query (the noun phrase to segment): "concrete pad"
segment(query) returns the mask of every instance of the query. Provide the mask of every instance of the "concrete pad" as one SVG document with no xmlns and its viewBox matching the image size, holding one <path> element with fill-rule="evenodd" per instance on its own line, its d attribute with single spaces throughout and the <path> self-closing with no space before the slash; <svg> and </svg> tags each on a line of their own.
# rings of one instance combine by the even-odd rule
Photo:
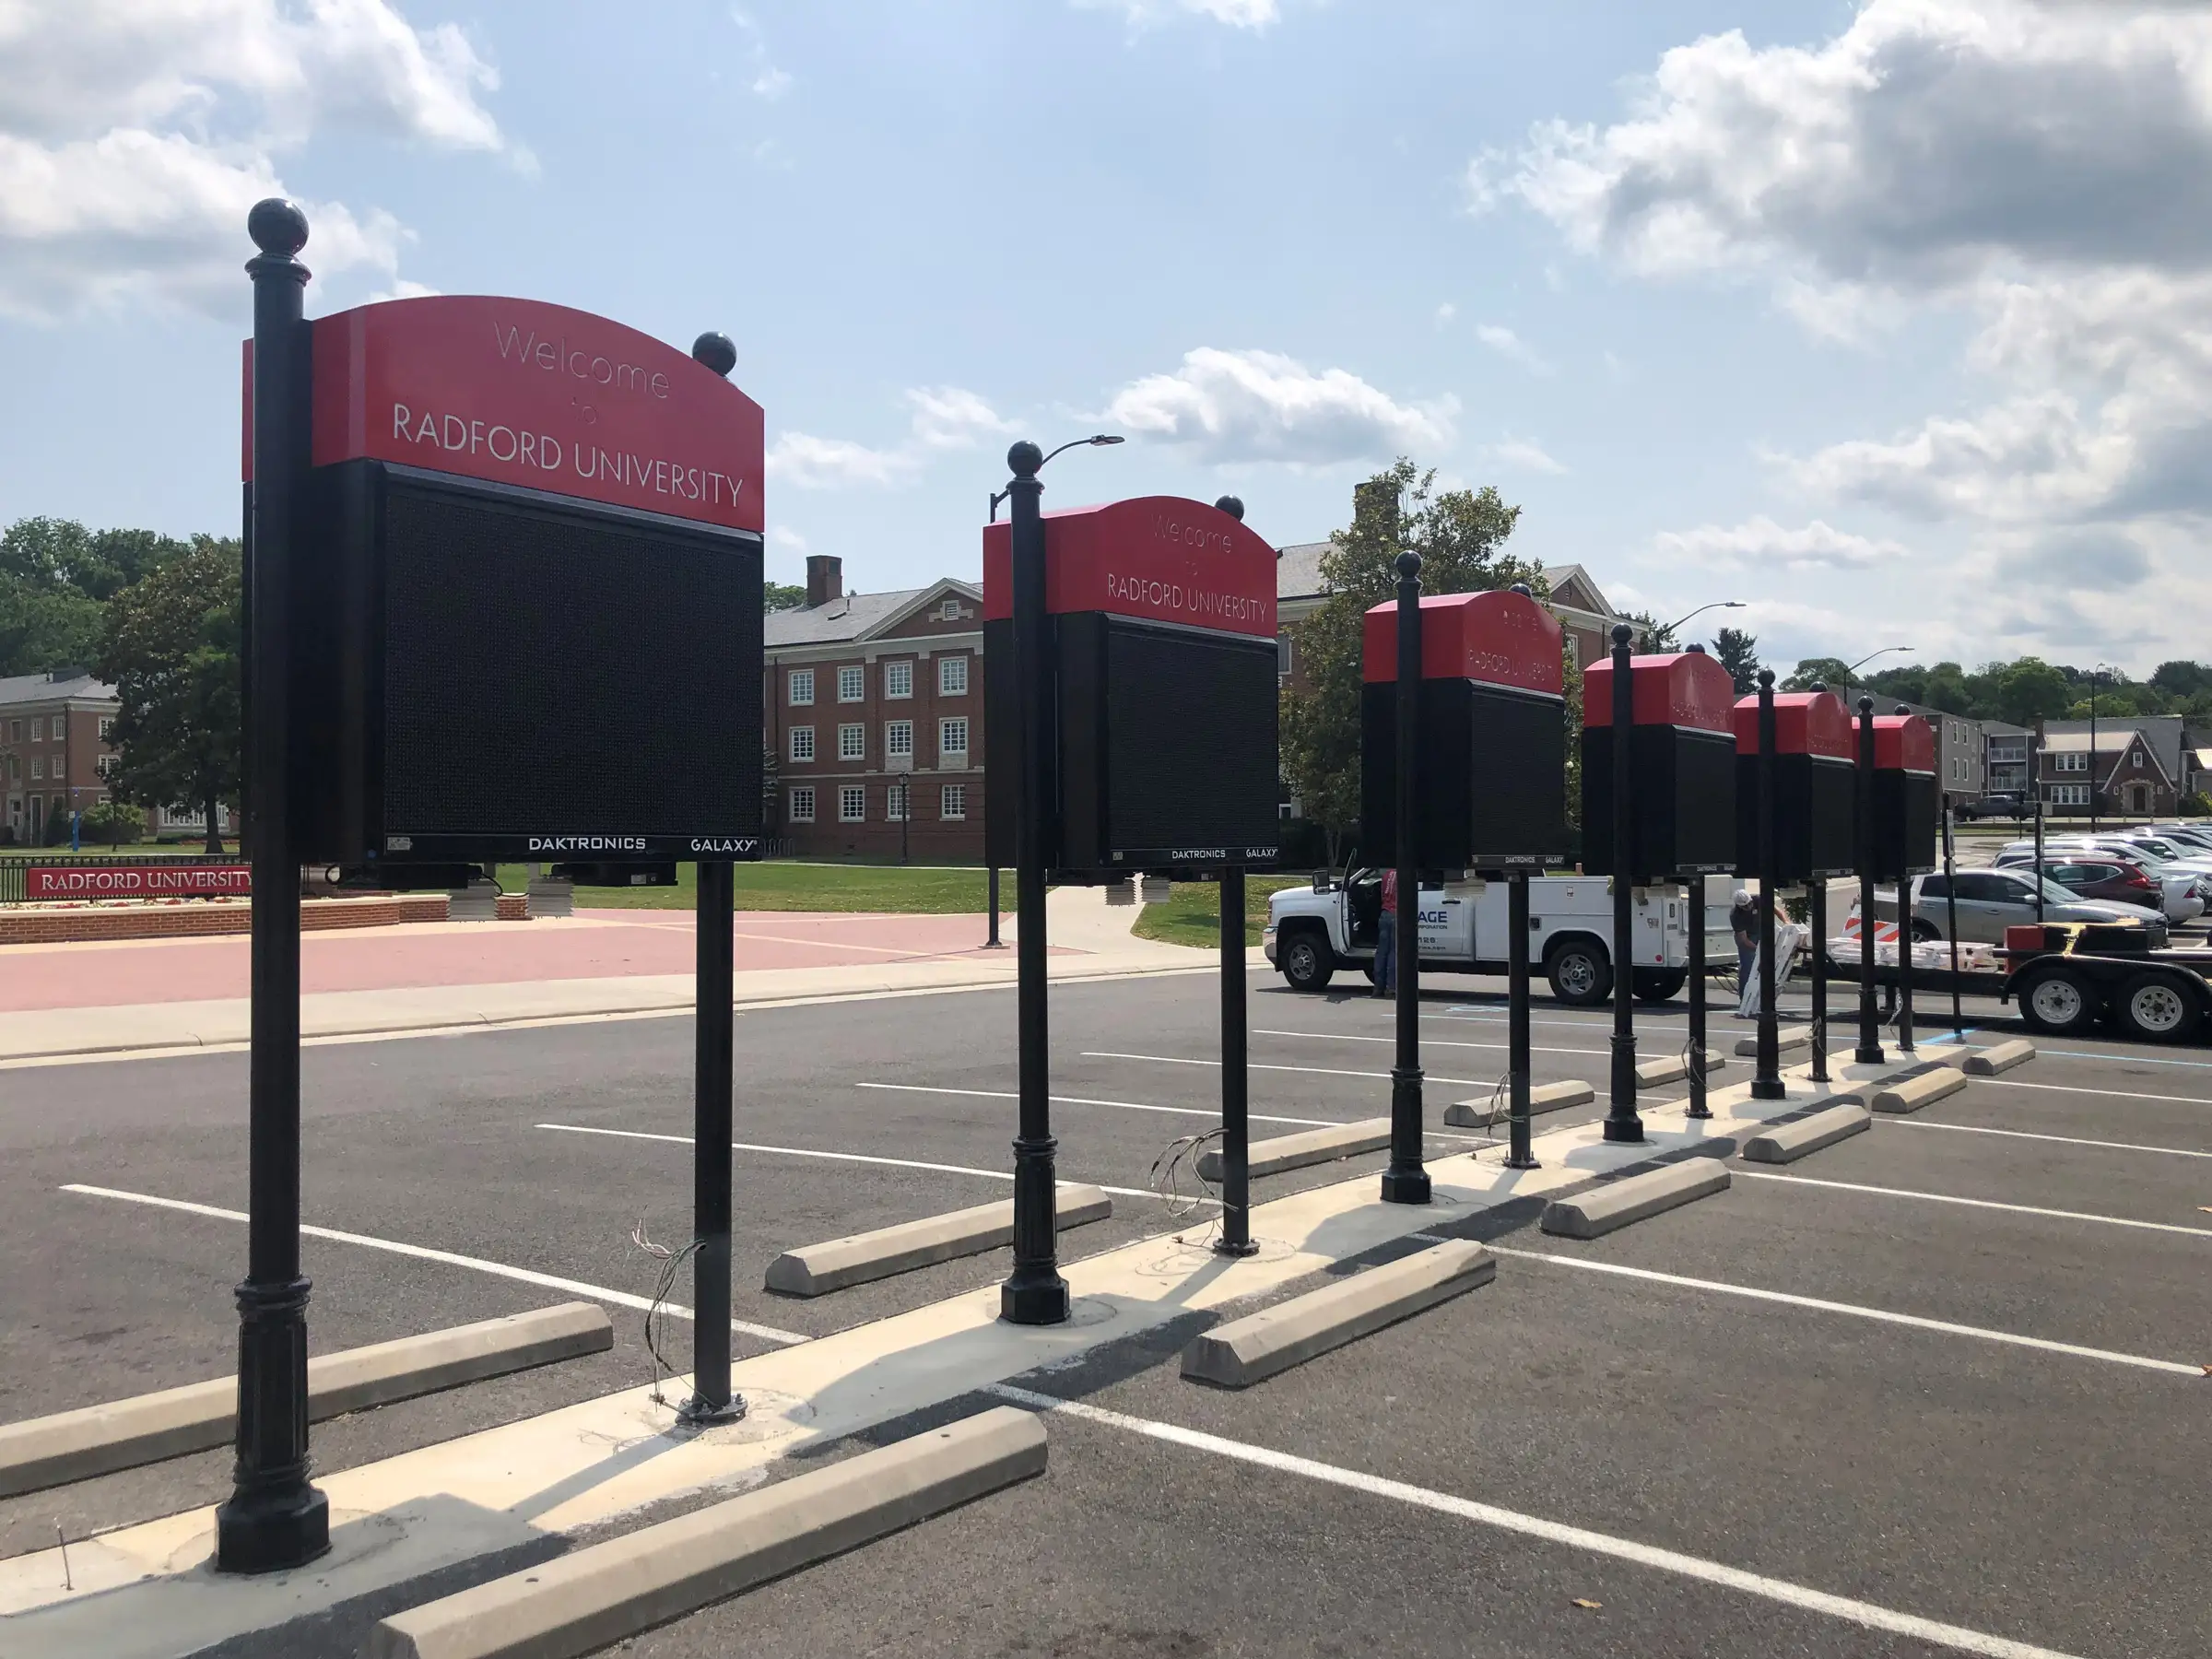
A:
<svg viewBox="0 0 2212 1659">
<path fill-rule="evenodd" d="M 1453 1102 L 1447 1107 L 1443 1121 L 1448 1127 L 1486 1129 L 1510 1122 L 1510 1102 L 1502 1093 Z M 1529 1109 L 1532 1116 L 1594 1102 L 1595 1091 L 1591 1084 L 1570 1080 L 1532 1086 Z"/>
<path fill-rule="evenodd" d="M 1928 1104 L 1966 1088 L 1966 1075 L 1950 1065 L 1932 1062 L 1886 1080 L 1873 1089 L 1868 1102 L 1875 1112 L 1900 1114 L 1916 1112 Z"/>
<path fill-rule="evenodd" d="M 1961 1068 L 1965 1075 L 1978 1077 L 1994 1076 L 2019 1065 L 2035 1057 L 2037 1051 L 2032 1041 L 2022 1039 L 2010 1041 L 1971 1052 L 1963 1059 Z"/>
<path fill-rule="evenodd" d="M 1254 1178 L 1347 1158 L 1386 1147 L 1390 1144 L 1391 1120 L 1385 1116 L 1338 1125 L 1332 1125 L 1252 1143 L 1248 1149 L 1248 1174 Z M 1218 1182 L 1222 1177 L 1222 1161 L 1218 1147 L 1210 1147 L 1201 1152 L 1197 1168 L 1202 1180 Z"/>
<path fill-rule="evenodd" d="M 1811 1036 L 1809 1027 L 1783 1027 L 1778 1030 L 1778 1052 L 1784 1053 L 1809 1048 Z M 1755 1034 L 1737 1038 L 1735 1046 L 1735 1053 L 1738 1057 L 1756 1058 L 1758 1052 L 1758 1040 Z"/>
<path fill-rule="evenodd" d="M 1218 1326 L 1197 1338 L 1183 1351 L 1182 1375 L 1234 1389 L 1248 1386 L 1490 1281 L 1495 1273 L 1495 1259 L 1486 1247 L 1472 1241 L 1451 1241 Z"/>
<path fill-rule="evenodd" d="M 1013 1241 L 1015 1205 L 1008 1199 L 786 1251 L 771 1262 L 763 1283 L 766 1290 L 798 1297 L 814 1297 L 946 1261 L 1000 1248 Z M 1056 1221 L 1061 1230 L 1107 1218 L 1112 1215 L 1112 1198 L 1096 1186 L 1063 1182 L 1056 1190 Z"/>
<path fill-rule="evenodd" d="M 647 1527 L 386 1618 L 373 1629 L 365 1648 L 366 1659 L 567 1659 L 600 1649 L 1045 1471 L 1045 1425 L 1040 1415 L 1003 1406 L 687 1515 Z"/>
<path fill-rule="evenodd" d="M 1614 1181 L 1580 1194 L 1550 1201 L 1541 1215 L 1540 1227 L 1545 1233 L 1583 1240 L 1594 1239 L 1640 1220 L 1726 1189 L 1732 1183 L 1729 1170 L 1718 1159 L 1697 1157 L 1668 1164 L 1646 1173 Z"/>
<path fill-rule="evenodd" d="M 1872 1116 L 1857 1095 L 1833 1097 L 1825 1107 L 1792 1123 L 1765 1130 L 1743 1142 L 1740 1154 L 1747 1161 L 1783 1165 L 1870 1128 Z"/>
<path fill-rule="evenodd" d="M 612 1327 L 606 1309 L 592 1303 L 575 1302 L 310 1359 L 309 1406 L 311 1421 L 330 1418 L 612 1347 Z M 0 1497 L 8 1497 L 229 1444 L 234 1440 L 238 1386 L 232 1376 L 0 1427 Z"/>
</svg>

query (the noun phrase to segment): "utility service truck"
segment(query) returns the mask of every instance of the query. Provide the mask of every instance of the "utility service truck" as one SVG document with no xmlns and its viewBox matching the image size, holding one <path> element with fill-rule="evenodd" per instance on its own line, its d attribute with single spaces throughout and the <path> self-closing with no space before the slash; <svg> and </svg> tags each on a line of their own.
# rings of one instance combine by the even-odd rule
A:
<svg viewBox="0 0 2212 1659">
<path fill-rule="evenodd" d="M 1357 868 L 1340 879 L 1320 873 L 1309 888 L 1290 888 L 1272 895 L 1263 942 L 1265 953 L 1294 990 L 1320 992 L 1340 968 L 1358 968 L 1372 979 L 1381 906 L 1381 870 Z M 1605 877 L 1556 875 L 1529 877 L 1529 959 L 1560 1001 L 1578 1006 L 1601 1005 L 1612 995 L 1612 883 Z M 1503 975 L 1508 971 L 1509 884 L 1469 878 L 1421 883 L 1418 904 L 1421 971 Z M 1633 993 L 1641 1001 L 1662 1001 L 1677 995 L 1688 980 L 1690 919 L 1688 886 L 1677 882 L 1635 889 Z M 1727 915 L 1734 887 L 1724 879 L 1707 883 L 1706 950 L 1710 972 L 1732 971 L 1737 960 Z"/>
</svg>

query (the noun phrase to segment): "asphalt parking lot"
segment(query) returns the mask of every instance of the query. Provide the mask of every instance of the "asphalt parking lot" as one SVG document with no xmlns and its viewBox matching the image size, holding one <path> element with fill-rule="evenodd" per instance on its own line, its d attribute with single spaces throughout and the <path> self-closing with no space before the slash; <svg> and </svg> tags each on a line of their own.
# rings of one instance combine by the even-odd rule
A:
<svg viewBox="0 0 2212 1659">
<path fill-rule="evenodd" d="M 1495 1283 L 1240 1394 L 1180 1379 L 1181 1325 L 941 1409 L 1051 1403 L 1052 1469 L 1041 1478 L 634 1640 L 624 1653 L 1102 1654 L 2179 1654 L 2212 1651 L 2212 1549 L 2204 1542 L 2212 1312 L 2212 1051 L 2053 1044 L 2034 1062 L 1780 1171 L 1737 1166 L 1731 1191 L 1588 1244 L 1539 1234 L 1531 1210 L 1436 1217 L 1433 1232 L 1484 1237 L 1500 1254 Z M 319 1353 L 582 1296 L 613 1302 L 614 1352 L 318 1426 L 317 1464 L 339 1469 L 642 1381 L 641 1310 L 658 1271 L 630 1232 L 679 1242 L 689 1218 L 690 1022 L 659 1018 L 312 1047 L 304 1053 L 306 1253 Z M 245 1248 L 242 1053 L 0 1071 L 0 1419 L 10 1420 L 228 1372 Z M 759 1275 L 779 1249 L 1004 1196 L 1013 1112 L 1013 997 L 999 991 L 747 1011 L 737 1022 L 736 1351 L 762 1354 L 995 1282 L 1008 1255 L 977 1256 L 806 1302 L 763 1294 Z M 1067 1259 L 1178 1229 L 1203 1237 L 1211 1209 L 1179 1214 L 1148 1189 L 1162 1149 L 1209 1124 L 1219 1097 L 1213 982 L 1197 976 L 1068 986 L 1053 993 L 1053 1087 L 1062 1176 L 1116 1189 L 1113 1218 L 1063 1235 Z M 1251 1000 L 1253 1136 L 1386 1111 L 1390 1008 L 1360 995 L 1296 996 L 1255 972 Z M 0 1557 L 207 1501 L 227 1490 L 228 1455 L 211 1453 L 0 1503 Z M 1503 1007 L 1495 982 L 1440 979 L 1424 1009 L 1432 1156 L 1484 1140 L 1441 1129 L 1447 1101 L 1488 1092 L 1505 1069 Z M 1534 1075 L 1603 1082 L 1607 1017 L 1538 1001 Z M 1381 1155 L 1261 1182 L 1254 1199 L 1374 1173 Z M 1680 1048 L 1680 1003 L 1639 1016 L 1645 1053 Z M 1967 1005 L 1975 1041 L 2011 1033 L 1994 1005 Z M 1922 1041 L 1948 1039 L 1947 1008 L 1922 1000 Z M 1830 1043 L 1847 1044 L 1850 987 L 1837 988 Z M 1714 1046 L 1751 1030 L 1713 1006 Z M 325 1627 L 290 1652 L 347 1651 Z"/>
</svg>

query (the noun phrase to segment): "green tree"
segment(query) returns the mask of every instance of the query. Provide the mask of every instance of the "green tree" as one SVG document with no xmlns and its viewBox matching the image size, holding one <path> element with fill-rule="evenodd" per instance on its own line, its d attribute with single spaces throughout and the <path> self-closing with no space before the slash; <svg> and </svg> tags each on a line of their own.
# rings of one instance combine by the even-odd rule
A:
<svg viewBox="0 0 2212 1659">
<path fill-rule="evenodd" d="M 2177 660 L 2161 663 L 2153 673 L 2148 683 L 2171 699 L 2184 700 L 2212 689 L 2212 667 L 2194 661 Z"/>
<path fill-rule="evenodd" d="M 773 613 L 804 607 L 806 598 L 806 589 L 800 585 L 763 582 L 764 613 Z"/>
<path fill-rule="evenodd" d="M 1712 644 L 1716 661 L 1729 672 L 1738 697 L 1756 694 L 1760 663 L 1758 655 L 1756 637 L 1745 631 L 1722 627 Z"/>
<path fill-rule="evenodd" d="M 116 595 L 109 606 L 99 672 L 116 686 L 122 706 L 112 733 L 119 761 L 110 787 L 117 798 L 149 806 L 192 805 L 206 814 L 206 852 L 221 853 L 218 806 L 239 800 L 241 735 L 240 651 L 241 560 L 239 542 L 199 536 L 186 554 L 160 564 Z"/>
<path fill-rule="evenodd" d="M 1848 666 L 1840 659 L 1832 657 L 1801 659 L 1794 670 L 1777 688 L 1784 691 L 1806 691 L 1817 683 L 1839 691 L 1850 677 Z"/>
<path fill-rule="evenodd" d="M 1320 559 L 1326 601 L 1291 631 L 1299 673 L 1282 695 L 1281 753 L 1286 779 L 1306 812 L 1324 830 L 1332 864 L 1338 860 L 1343 838 L 1358 831 L 1359 784 L 1362 618 L 1369 608 L 1395 598 L 1394 559 L 1402 549 L 1420 554 L 1424 594 L 1488 591 L 1525 582 L 1540 597 L 1549 593 L 1540 565 L 1502 553 L 1522 510 L 1504 502 L 1493 487 L 1435 492 L 1434 475 L 1403 458 L 1356 490 L 1353 523 L 1332 535 L 1332 548 Z"/>
<path fill-rule="evenodd" d="M 83 814 L 80 833 L 83 840 L 108 841 L 112 847 L 119 846 L 125 838 L 135 840 L 144 830 L 143 812 L 111 797 L 96 803 Z"/>
<path fill-rule="evenodd" d="M 0 675 L 27 674 L 90 664 L 99 652 L 105 604 L 125 587 L 185 550 L 186 544 L 143 530 L 92 531 L 76 521 L 34 517 L 18 521 L 0 535 Z"/>
</svg>

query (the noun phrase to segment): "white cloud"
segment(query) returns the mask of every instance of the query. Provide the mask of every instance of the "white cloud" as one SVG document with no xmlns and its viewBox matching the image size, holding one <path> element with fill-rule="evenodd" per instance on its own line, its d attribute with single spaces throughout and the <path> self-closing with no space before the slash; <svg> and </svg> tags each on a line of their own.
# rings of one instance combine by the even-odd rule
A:
<svg viewBox="0 0 2212 1659">
<path fill-rule="evenodd" d="M 1142 28 L 1188 15 L 1198 15 L 1230 27 L 1262 29 L 1279 19 L 1280 9 L 1277 0 L 1074 0 L 1081 9 L 1110 9 L 1121 12 L 1133 28 Z"/>
<path fill-rule="evenodd" d="M 803 557 L 808 550 L 808 544 L 804 536 L 787 525 L 774 524 L 768 529 L 768 542 L 780 550 Z"/>
<path fill-rule="evenodd" d="M 1818 518 L 1799 528 L 1787 528 L 1763 514 L 1734 526 L 1708 524 L 1686 531 L 1662 533 L 1654 537 L 1654 550 L 1670 564 L 1685 564 L 1713 571 L 1805 570 L 1859 571 L 1907 557 L 1910 550 L 1901 543 L 1840 531 Z"/>
<path fill-rule="evenodd" d="M 771 61 L 765 36 L 757 20 L 744 9 L 733 6 L 730 13 L 732 20 L 746 38 L 747 56 L 751 71 L 750 90 L 769 102 L 778 100 L 794 85 L 794 77 Z"/>
<path fill-rule="evenodd" d="M 1439 328 L 1448 325 L 1457 315 L 1457 307 L 1452 302 L 1447 301 L 1439 304 L 1434 313 L 1434 322 Z"/>
<path fill-rule="evenodd" d="M 1451 396 L 1422 404 L 1402 403 L 1342 368 L 1314 372 L 1288 356 L 1265 351 L 1200 347 L 1186 353 L 1179 371 L 1145 376 L 1116 394 L 1108 406 L 1108 420 L 1126 432 L 1182 446 L 1207 464 L 1272 462 L 1309 466 L 1387 458 L 1402 453 L 1446 447 L 1453 438 L 1458 402 Z"/>
<path fill-rule="evenodd" d="M 1540 376 L 1550 376 L 1554 371 L 1552 365 L 1511 328 L 1500 324 L 1482 324 L 1476 328 L 1477 338 L 1487 347 L 1531 373 Z"/>
<path fill-rule="evenodd" d="M 1569 469 L 1533 441 L 1510 438 L 1486 447 L 1486 453 L 1499 464 L 1514 469 L 1553 476 L 1565 475 Z"/>
<path fill-rule="evenodd" d="M 945 453 L 971 449 L 986 437 L 1013 430 L 1010 423 L 999 417 L 979 394 L 957 386 L 912 388 L 904 394 L 912 412 L 908 437 L 897 444 L 880 448 L 799 432 L 782 432 L 769 449 L 765 464 L 770 477 L 801 488 L 864 488 L 897 489 L 913 482 L 932 459 Z"/>
<path fill-rule="evenodd" d="M 286 194 L 275 157 L 323 126 L 444 147 L 502 153 L 527 166 L 477 97 L 497 88 L 497 76 L 456 27 L 412 28 L 383 0 L 107 0 L 107 4 L 0 5 L 0 312 L 42 320 L 126 299 L 237 309 L 246 209 L 260 196 Z M 394 284 L 403 229 L 387 212 L 308 203 L 312 236 L 305 257 L 321 276 L 365 266 Z"/>
</svg>

